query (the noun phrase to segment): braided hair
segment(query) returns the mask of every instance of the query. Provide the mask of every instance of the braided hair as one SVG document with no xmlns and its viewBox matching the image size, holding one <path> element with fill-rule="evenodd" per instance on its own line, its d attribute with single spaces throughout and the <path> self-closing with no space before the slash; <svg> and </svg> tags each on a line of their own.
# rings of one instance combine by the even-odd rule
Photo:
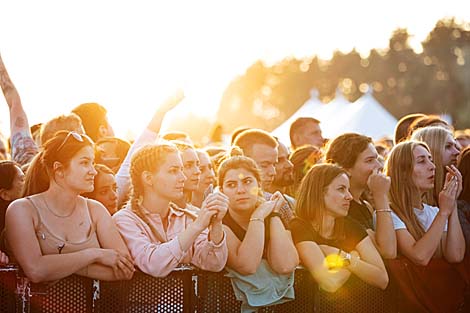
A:
<svg viewBox="0 0 470 313">
<path fill-rule="evenodd" d="M 145 171 L 156 172 L 159 168 L 166 160 L 168 155 L 174 153 L 179 153 L 177 148 L 173 145 L 163 144 L 165 145 L 148 145 L 143 147 L 132 156 L 130 168 L 130 175 L 132 187 L 129 203 L 131 210 L 142 220 L 146 223 L 151 230 L 154 236 L 161 242 L 165 242 L 163 237 L 152 225 L 146 214 L 144 214 L 142 206 L 143 198 L 143 191 L 144 189 L 141 178 L 141 174 Z"/>
</svg>

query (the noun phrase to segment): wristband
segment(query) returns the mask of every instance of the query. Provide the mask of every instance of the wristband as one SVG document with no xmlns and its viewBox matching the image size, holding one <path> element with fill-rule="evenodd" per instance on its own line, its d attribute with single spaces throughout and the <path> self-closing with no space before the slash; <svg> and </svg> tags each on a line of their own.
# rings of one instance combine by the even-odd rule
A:
<svg viewBox="0 0 470 313">
<path fill-rule="evenodd" d="M 379 209 L 374 211 L 378 212 L 392 212 L 392 210 L 390 209 Z"/>
<path fill-rule="evenodd" d="M 252 219 L 251 217 L 249 221 L 251 222 L 254 221 L 258 221 L 264 223 L 264 219 L 256 217 L 252 217 Z"/>
<path fill-rule="evenodd" d="M 268 216 L 268 218 L 272 219 L 270 218 L 279 217 L 282 221 L 282 215 L 278 212 L 271 212 Z"/>
</svg>

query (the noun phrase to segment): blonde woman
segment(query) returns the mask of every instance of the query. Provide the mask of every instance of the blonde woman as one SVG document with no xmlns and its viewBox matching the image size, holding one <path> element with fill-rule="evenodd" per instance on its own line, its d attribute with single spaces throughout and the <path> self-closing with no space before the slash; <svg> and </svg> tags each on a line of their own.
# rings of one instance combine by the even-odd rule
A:
<svg viewBox="0 0 470 313">
<path fill-rule="evenodd" d="M 461 175 L 455 167 L 449 167 L 445 179 L 444 186 L 438 195 L 439 207 L 432 206 L 423 201 L 423 197 L 428 191 L 433 190 L 436 179 L 436 168 L 428 146 L 422 142 L 410 141 L 401 143 L 393 148 L 386 165 L 386 174 L 391 177 L 390 199 L 393 212 L 392 216 L 396 233 L 399 252 L 417 264 L 426 266 L 433 257 L 442 257 L 452 263 L 457 263 L 463 260 L 465 249 L 464 240 L 458 217 L 457 206 L 457 199 L 461 184 Z"/>
<path fill-rule="evenodd" d="M 165 277 L 181 263 L 190 263 L 202 269 L 210 271 L 219 271 L 224 268 L 227 258 L 227 247 L 222 222 L 228 207 L 228 201 L 226 195 L 216 192 L 206 198 L 196 217 L 193 212 L 176 206 L 173 202 L 183 197 L 186 178 L 183 172 L 183 164 L 180 153 L 174 145 L 149 145 L 143 147 L 132 156 L 130 172 L 133 193 L 127 206 L 116 213 L 113 218 L 121 234 L 125 241 L 137 267 L 145 273 L 157 277 Z"/>
<path fill-rule="evenodd" d="M 428 147 L 424 142 L 410 141 L 400 143 L 392 149 L 386 164 L 386 172 L 391 178 L 390 198 L 395 232 L 397 237 L 398 253 L 405 257 L 389 263 L 391 272 L 404 297 L 400 305 L 404 311 L 417 312 L 457 312 L 463 303 L 467 282 L 465 265 L 461 263 L 464 259 L 465 245 L 463 234 L 459 221 L 457 207 L 457 197 L 461 183 L 461 174 L 453 167 L 449 167 L 445 179 L 444 186 L 438 195 L 438 207 L 429 205 L 423 200 L 426 193 L 434 188 L 436 168 Z"/>
<path fill-rule="evenodd" d="M 455 166 L 457 165 L 457 159 L 459 155 L 459 149 L 457 143 L 452 134 L 448 129 L 438 126 L 429 126 L 417 130 L 412 134 L 411 139 L 412 140 L 425 142 L 429 148 L 435 167 L 435 172 L 434 187 L 425 193 L 425 203 L 435 206 L 438 206 L 439 194 L 444 186 L 447 169 L 446 171 L 446 167 Z"/>
</svg>

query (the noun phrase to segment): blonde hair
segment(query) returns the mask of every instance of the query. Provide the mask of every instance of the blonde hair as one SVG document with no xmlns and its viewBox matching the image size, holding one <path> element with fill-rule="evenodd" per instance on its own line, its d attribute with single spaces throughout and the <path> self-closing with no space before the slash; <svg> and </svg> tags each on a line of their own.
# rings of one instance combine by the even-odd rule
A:
<svg viewBox="0 0 470 313">
<path fill-rule="evenodd" d="M 437 206 L 438 204 L 438 193 L 442 190 L 444 183 L 446 172 L 443 162 L 443 156 L 445 148 L 445 143 L 448 136 L 452 136 L 452 134 L 449 130 L 439 126 L 434 126 L 417 129 L 411 136 L 411 140 L 421 141 L 426 143 L 432 156 L 434 163 L 436 167 L 435 172 L 434 188 L 426 193 L 423 201 L 430 205 Z"/>
<path fill-rule="evenodd" d="M 70 131 L 74 131 L 81 127 L 82 127 L 82 122 L 79 116 L 75 113 L 71 113 L 67 115 L 61 115 L 56 117 L 41 125 L 39 139 L 42 146 L 50 139 L 54 136 L 56 132 L 63 130 Z"/>
<path fill-rule="evenodd" d="M 144 221 L 151 230 L 154 236 L 161 242 L 166 242 L 159 233 L 152 225 L 147 215 L 143 213 L 142 205 L 144 194 L 144 188 L 142 182 L 141 175 L 144 171 L 155 172 L 159 169 L 162 164 L 167 160 L 167 156 L 173 153 L 179 153 L 177 148 L 173 145 L 148 145 L 141 148 L 132 156 L 130 168 L 130 173 L 132 188 L 129 203 L 131 209 L 140 219 Z"/>
<path fill-rule="evenodd" d="M 416 147 L 421 146 L 430 151 L 425 142 L 411 141 L 406 141 L 398 144 L 392 149 L 388 157 L 385 167 L 385 172 L 391 179 L 391 185 L 389 195 L 392 209 L 405 224 L 408 230 L 415 240 L 419 240 L 423 236 L 425 232 L 421 224 L 414 213 L 414 204 L 422 202 L 421 196 L 418 187 L 414 184 L 412 176 L 415 163 L 414 160 L 413 152 Z"/>
</svg>

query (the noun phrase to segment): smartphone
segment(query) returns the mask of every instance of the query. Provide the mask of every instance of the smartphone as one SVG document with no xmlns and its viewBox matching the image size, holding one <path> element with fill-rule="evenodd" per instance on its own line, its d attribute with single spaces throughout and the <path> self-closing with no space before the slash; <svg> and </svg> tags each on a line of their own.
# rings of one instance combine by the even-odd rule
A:
<svg viewBox="0 0 470 313">
<path fill-rule="evenodd" d="M 204 193 L 203 200 L 205 200 L 209 195 L 213 193 L 213 186 L 211 183 L 207 189 L 206 189 Z"/>
</svg>

